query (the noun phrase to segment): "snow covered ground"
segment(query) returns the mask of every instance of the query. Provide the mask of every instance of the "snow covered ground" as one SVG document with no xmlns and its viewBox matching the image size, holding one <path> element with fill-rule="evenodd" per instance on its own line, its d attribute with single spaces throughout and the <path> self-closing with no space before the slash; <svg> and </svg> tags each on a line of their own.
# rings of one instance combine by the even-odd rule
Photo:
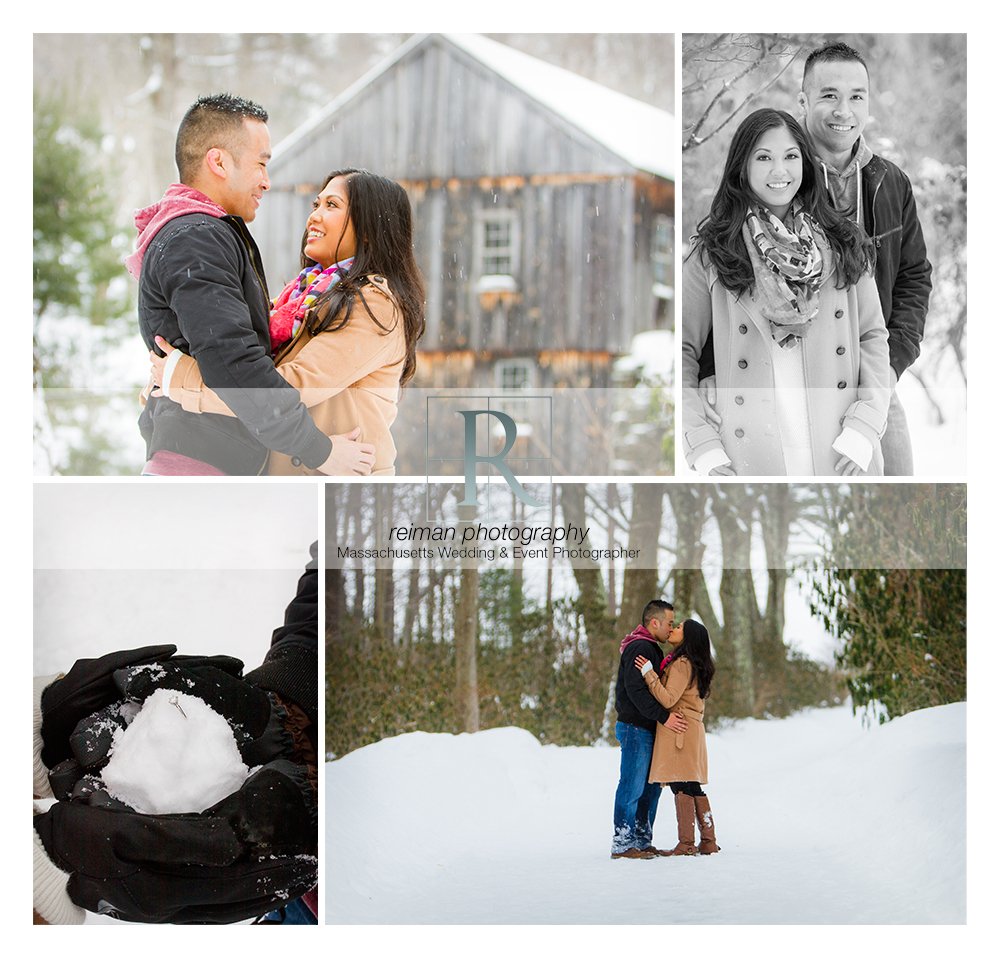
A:
<svg viewBox="0 0 1000 958">
<path fill-rule="evenodd" d="M 785 720 L 745 721 L 709 736 L 710 794 L 722 853 L 713 857 L 640 861 L 610 861 L 611 811 L 620 755 L 615 748 L 542 746 L 524 729 L 506 728 L 465 735 L 410 733 L 362 748 L 326 766 L 326 921 L 338 923 L 487 924 L 622 924 L 627 923 L 828 924 L 961 923 L 965 921 L 966 830 L 965 825 L 966 707 L 964 703 L 915 712 L 880 727 L 864 728 L 848 707 L 807 711 Z M 663 846 L 676 840 L 669 793 L 658 816 L 653 840 Z"/>
</svg>

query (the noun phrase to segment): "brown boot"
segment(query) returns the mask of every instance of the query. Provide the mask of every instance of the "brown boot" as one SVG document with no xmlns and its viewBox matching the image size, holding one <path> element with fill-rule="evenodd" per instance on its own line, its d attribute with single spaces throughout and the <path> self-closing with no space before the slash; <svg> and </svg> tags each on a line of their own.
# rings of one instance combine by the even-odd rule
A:
<svg viewBox="0 0 1000 958">
<path fill-rule="evenodd" d="M 694 797 L 681 793 L 674 796 L 678 830 L 678 843 L 671 851 L 659 850 L 659 855 L 694 855 L 698 852 L 694 843 L 695 833 L 695 803 Z"/>
<path fill-rule="evenodd" d="M 694 797 L 696 819 L 701 839 L 698 848 L 700 854 L 705 855 L 720 852 L 720 847 L 716 841 L 714 820 L 708 797 L 703 795 Z"/>
<path fill-rule="evenodd" d="M 631 848 L 623 852 L 611 853 L 611 859 L 639 859 L 648 860 L 657 857 L 657 853 L 655 849 L 651 848 L 643 849 Z"/>
</svg>

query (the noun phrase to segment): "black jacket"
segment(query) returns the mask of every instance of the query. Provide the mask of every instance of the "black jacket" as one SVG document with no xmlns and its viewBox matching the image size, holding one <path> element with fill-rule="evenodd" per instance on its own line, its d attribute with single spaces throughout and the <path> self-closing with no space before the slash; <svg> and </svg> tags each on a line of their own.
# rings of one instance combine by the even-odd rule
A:
<svg viewBox="0 0 1000 958">
<path fill-rule="evenodd" d="M 889 337 L 890 363 L 898 378 L 919 356 L 932 285 L 931 270 L 909 178 L 896 166 L 876 154 L 862 169 L 863 211 L 865 230 L 875 245 L 875 276 Z"/>
<path fill-rule="evenodd" d="M 620 660 L 615 692 L 615 705 L 619 721 L 654 731 L 657 724 L 665 722 L 671 712 L 656 701 L 639 670 L 634 667 L 635 660 L 640 654 L 652 662 L 654 669 L 658 669 L 664 653 L 655 642 L 644 639 L 636 639 L 626 645 Z"/>
<path fill-rule="evenodd" d="M 890 364 L 898 379 L 919 356 L 932 285 L 931 278 L 932 267 L 926 257 L 926 249 L 909 179 L 900 168 L 875 154 L 862 169 L 863 214 L 865 231 L 875 246 L 875 277 L 889 338 Z M 714 353 L 711 332 L 700 358 L 699 380 L 715 375 Z"/>
<path fill-rule="evenodd" d="M 273 692 L 297 704 L 308 716 L 312 724 L 311 733 L 316 734 L 318 712 L 318 580 L 317 543 L 310 547 L 311 558 L 298 582 L 296 595 L 286 609 L 283 625 L 273 632 L 271 645 L 261 666 L 246 675 L 246 679 L 253 684 Z"/>
<path fill-rule="evenodd" d="M 139 283 L 139 328 L 146 345 L 152 350 L 156 334 L 197 360 L 205 384 L 217 392 L 238 417 L 189 413 L 167 398 L 150 398 L 139 419 L 140 429 L 147 444 L 147 458 L 160 449 L 177 452 L 213 465 L 229 475 L 259 474 L 265 467 L 269 448 L 301 459 L 304 464 L 314 469 L 328 457 L 332 442 L 314 425 L 296 390 L 277 373 L 270 357 L 269 302 L 259 250 L 241 218 L 193 213 L 172 219 L 157 232 L 145 252 Z"/>
</svg>

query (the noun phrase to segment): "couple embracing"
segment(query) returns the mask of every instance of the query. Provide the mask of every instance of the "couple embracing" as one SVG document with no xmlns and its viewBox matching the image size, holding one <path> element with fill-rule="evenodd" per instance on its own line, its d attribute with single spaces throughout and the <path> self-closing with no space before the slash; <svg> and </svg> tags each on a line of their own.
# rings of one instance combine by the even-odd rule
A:
<svg viewBox="0 0 1000 958">
<path fill-rule="evenodd" d="M 267 168 L 271 155 L 267 111 L 252 101 L 225 93 L 200 98 L 188 109 L 177 132 L 175 155 L 180 181 L 170 186 L 159 202 L 137 213 L 138 242 L 126 265 L 139 284 L 139 327 L 150 354 L 152 373 L 139 423 L 147 448 L 143 475 L 392 474 L 396 451 L 389 428 L 395 419 L 400 388 L 414 374 L 416 343 L 424 329 L 423 283 L 413 255 L 411 209 L 401 185 L 366 170 L 340 169 L 324 176 L 298 247 L 301 270 L 272 302 L 258 249 L 248 229 L 270 184 Z"/>
<path fill-rule="evenodd" d="M 616 735 L 621 747 L 620 776 L 614 803 L 614 833 L 610 858 L 649 859 L 662 856 L 718 853 L 711 807 L 701 786 L 708 782 L 704 710 L 715 669 L 707 628 L 690 618 L 675 626 L 673 606 L 662 600 L 652 600 L 643 608 L 642 624 L 622 640 L 615 696 L 617 714 Z M 679 841 L 672 850 L 659 850 L 652 845 L 652 832 L 661 790 L 668 785 L 674 796 Z M 664 658 L 660 643 L 667 642 L 671 650 Z M 701 841 L 695 844 L 696 821 Z"/>
<path fill-rule="evenodd" d="M 762 108 L 745 117 L 734 134 L 711 208 L 699 224 L 683 268 L 683 442 L 688 465 L 702 475 L 875 476 L 914 474 L 913 453 L 905 414 L 895 391 L 899 379 L 920 353 L 931 289 L 931 273 L 910 180 L 897 166 L 872 151 L 863 134 L 868 121 L 871 80 L 866 61 L 858 51 L 838 41 L 812 51 L 805 61 L 797 100 L 802 122 L 783 110 Z"/>
</svg>

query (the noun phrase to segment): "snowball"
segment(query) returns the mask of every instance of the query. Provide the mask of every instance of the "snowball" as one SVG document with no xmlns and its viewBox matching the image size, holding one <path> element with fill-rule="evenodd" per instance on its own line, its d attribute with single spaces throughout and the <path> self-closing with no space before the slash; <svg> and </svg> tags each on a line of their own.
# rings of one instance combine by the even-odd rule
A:
<svg viewBox="0 0 1000 958">
<path fill-rule="evenodd" d="M 244 765 L 228 722 L 200 698 L 168 689 L 159 689 L 146 699 L 141 709 L 128 727 L 117 731 L 113 740 L 111 759 L 101 776 L 109 793 L 141 813 L 152 814 L 201 812 L 238 789 L 249 775 L 249 769 Z"/>
</svg>

